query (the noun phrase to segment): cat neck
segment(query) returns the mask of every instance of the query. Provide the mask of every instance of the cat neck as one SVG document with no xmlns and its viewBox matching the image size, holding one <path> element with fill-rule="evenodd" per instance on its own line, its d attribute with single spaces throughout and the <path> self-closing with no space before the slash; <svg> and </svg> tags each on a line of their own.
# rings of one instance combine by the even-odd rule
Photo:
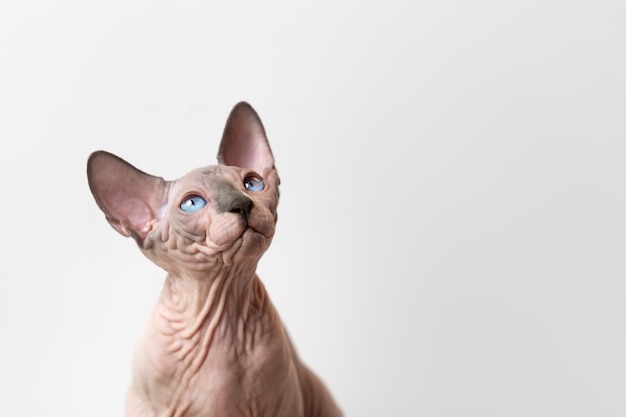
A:
<svg viewBox="0 0 626 417">
<path fill-rule="evenodd" d="M 279 319 L 260 280 L 255 272 L 256 262 L 246 266 L 216 270 L 203 278 L 193 274 L 187 275 L 168 273 L 160 299 L 152 317 L 151 335 L 144 339 L 145 349 L 151 354 L 139 358 L 137 364 L 151 374 L 151 381 L 157 384 L 177 378 L 180 387 L 188 386 L 192 378 L 208 366 L 240 365 L 240 359 L 248 355 L 254 355 L 254 348 L 274 339 L 280 330 Z"/>
<path fill-rule="evenodd" d="M 231 323 L 248 321 L 252 316 L 257 316 L 266 306 L 267 296 L 263 285 L 256 274 L 256 262 L 245 264 L 238 264 L 209 271 L 202 275 L 178 273 L 168 273 L 165 282 L 158 309 L 159 315 L 168 322 L 172 331 L 179 332 L 182 337 L 190 337 L 195 333 L 208 326 L 215 327 L 219 322 L 226 321 Z"/>
</svg>

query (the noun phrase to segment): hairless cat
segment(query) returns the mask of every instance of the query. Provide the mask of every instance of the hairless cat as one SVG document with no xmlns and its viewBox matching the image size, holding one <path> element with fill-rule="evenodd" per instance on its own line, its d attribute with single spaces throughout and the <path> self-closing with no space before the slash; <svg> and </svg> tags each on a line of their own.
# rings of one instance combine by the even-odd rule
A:
<svg viewBox="0 0 626 417">
<path fill-rule="evenodd" d="M 258 261 L 270 244 L 275 231 L 280 181 L 264 128 L 257 114 L 249 104 L 241 102 L 233 108 L 227 121 L 217 156 L 218 164 L 193 170 L 178 180 L 170 181 L 144 173 L 118 157 L 105 151 L 94 152 L 89 158 L 87 169 L 89 185 L 96 202 L 113 228 L 124 236 L 133 238 L 144 255 L 167 272 L 162 292 L 135 353 L 132 380 L 126 399 L 126 417 L 224 417 L 228 416 L 285 417 L 340 417 L 341 413 L 325 386 L 300 360 L 261 281 L 255 272 Z"/>
</svg>

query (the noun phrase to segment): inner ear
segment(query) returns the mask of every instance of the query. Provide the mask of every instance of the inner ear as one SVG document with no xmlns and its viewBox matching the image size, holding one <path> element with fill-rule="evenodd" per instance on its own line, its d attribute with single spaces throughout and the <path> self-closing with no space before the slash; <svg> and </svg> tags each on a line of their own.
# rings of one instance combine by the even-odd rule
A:
<svg viewBox="0 0 626 417">
<path fill-rule="evenodd" d="M 227 120 L 218 153 L 217 159 L 220 164 L 240 167 L 255 171 L 263 175 L 265 171 L 274 168 L 274 160 L 264 128 L 258 115 L 254 109 L 246 102 L 240 102 L 234 106 Z"/>
<path fill-rule="evenodd" d="M 167 202 L 167 195 L 168 183 L 161 178 L 146 174 L 120 158 L 110 153 L 103 151 L 98 151 L 91 154 L 88 161 L 87 170 L 89 185 L 94 198 L 109 222 L 118 232 L 125 236 L 132 236 L 140 243 L 151 229 L 153 222 L 160 219 L 162 210 Z"/>
</svg>

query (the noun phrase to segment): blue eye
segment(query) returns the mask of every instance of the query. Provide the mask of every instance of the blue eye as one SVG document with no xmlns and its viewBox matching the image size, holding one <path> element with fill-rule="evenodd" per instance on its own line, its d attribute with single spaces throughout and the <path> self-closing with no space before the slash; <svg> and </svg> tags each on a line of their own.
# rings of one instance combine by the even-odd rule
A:
<svg viewBox="0 0 626 417">
<path fill-rule="evenodd" d="M 187 213 L 194 213 L 198 211 L 203 208 L 206 204 L 206 200 L 202 197 L 197 195 L 192 195 L 185 198 L 182 202 L 180 206 L 181 210 Z"/>
<path fill-rule="evenodd" d="M 255 192 L 259 192 L 263 190 L 265 187 L 263 180 L 254 176 L 249 176 L 244 179 L 244 185 L 247 190 Z"/>
</svg>

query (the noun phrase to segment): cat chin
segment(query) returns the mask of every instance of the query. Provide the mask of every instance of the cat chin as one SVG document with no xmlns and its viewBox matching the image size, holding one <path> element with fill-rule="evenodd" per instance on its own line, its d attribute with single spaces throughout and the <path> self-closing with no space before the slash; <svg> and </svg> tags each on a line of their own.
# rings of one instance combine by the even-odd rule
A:
<svg viewBox="0 0 626 417">
<path fill-rule="evenodd" d="M 241 238 L 243 241 L 242 249 L 256 253 L 260 256 L 266 250 L 269 245 L 268 238 L 263 234 L 257 231 L 250 227 L 248 227 L 244 232 Z"/>
<path fill-rule="evenodd" d="M 222 252 L 222 258 L 225 266 L 230 266 L 242 260 L 258 259 L 266 251 L 272 239 L 267 237 L 266 236 L 250 227 L 247 227 L 238 239 L 234 242 L 230 248 Z"/>
</svg>

